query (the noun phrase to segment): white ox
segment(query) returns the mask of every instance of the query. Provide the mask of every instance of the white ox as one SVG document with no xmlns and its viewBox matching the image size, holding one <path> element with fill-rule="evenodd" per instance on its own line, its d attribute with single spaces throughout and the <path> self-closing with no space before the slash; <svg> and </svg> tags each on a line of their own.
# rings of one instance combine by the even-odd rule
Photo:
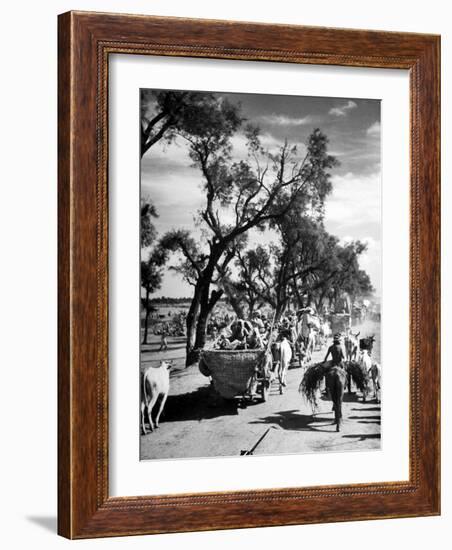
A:
<svg viewBox="0 0 452 550">
<path fill-rule="evenodd" d="M 281 342 L 280 351 L 280 371 L 279 375 L 282 386 L 286 386 L 286 379 L 287 371 L 291 361 L 292 357 L 292 349 L 289 342 L 285 337 Z"/>
<path fill-rule="evenodd" d="M 167 361 L 161 361 L 158 367 L 150 366 L 142 373 L 141 384 L 141 428 L 143 433 L 147 434 L 145 426 L 144 417 L 145 410 L 147 410 L 150 428 L 151 431 L 159 427 L 159 420 L 161 415 L 168 395 L 170 383 L 169 376 L 169 370 L 172 364 Z M 152 417 L 152 411 L 160 397 L 160 402 L 154 423 Z"/>
<path fill-rule="evenodd" d="M 380 403 L 381 399 L 380 397 L 381 381 L 381 369 L 380 365 L 376 362 L 372 363 L 371 358 L 367 350 L 362 350 L 360 354 L 359 361 L 360 365 L 363 370 L 372 381 L 374 392 L 374 397 L 377 403 Z"/>
<path fill-rule="evenodd" d="M 358 352 L 359 343 L 358 338 L 361 332 L 357 332 L 355 335 L 349 328 L 345 337 L 344 342 L 345 349 L 346 355 L 346 360 L 349 361 L 356 360 Z"/>
<path fill-rule="evenodd" d="M 359 357 L 359 363 L 364 372 L 368 374 L 370 370 L 372 365 L 371 358 L 367 350 L 362 350 Z"/>
<path fill-rule="evenodd" d="M 291 361 L 292 357 L 292 349 L 288 340 L 284 335 L 280 342 L 276 342 L 272 347 L 272 354 L 277 366 L 277 372 L 280 384 L 280 391 L 282 394 L 282 388 L 286 386 L 286 379 L 287 371 Z"/>
</svg>

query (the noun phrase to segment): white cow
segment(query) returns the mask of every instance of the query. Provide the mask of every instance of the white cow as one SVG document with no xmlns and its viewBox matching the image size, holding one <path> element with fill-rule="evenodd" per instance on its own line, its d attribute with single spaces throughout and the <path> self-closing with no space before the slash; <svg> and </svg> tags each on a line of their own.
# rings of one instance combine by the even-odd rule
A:
<svg viewBox="0 0 452 550">
<path fill-rule="evenodd" d="M 284 336 L 279 344 L 279 352 L 280 358 L 278 368 L 278 374 L 280 382 L 281 388 L 286 386 L 286 377 L 288 368 L 291 362 L 292 356 L 292 349 L 290 344 L 287 338 Z"/>
<path fill-rule="evenodd" d="M 348 328 L 344 341 L 346 356 L 346 361 L 355 361 L 358 353 L 359 342 L 358 339 L 360 332 L 354 333 Z"/>
<path fill-rule="evenodd" d="M 159 427 L 159 420 L 165 404 L 168 395 L 170 382 L 169 377 L 169 370 L 172 364 L 168 361 L 161 361 L 158 367 L 150 366 L 146 369 L 142 375 L 141 382 L 141 427 L 143 434 L 147 433 L 145 427 L 144 414 L 146 408 L 147 412 L 151 431 Z M 160 397 L 160 403 L 154 424 L 152 417 L 152 411 Z"/>
<path fill-rule="evenodd" d="M 359 363 L 362 369 L 368 374 L 370 370 L 372 365 L 371 358 L 368 352 L 368 350 L 362 350 L 359 356 Z"/>
<path fill-rule="evenodd" d="M 368 350 L 361 350 L 359 357 L 359 363 L 362 369 L 367 376 L 367 378 L 371 377 L 373 383 L 374 389 L 374 396 L 378 404 L 380 401 L 380 380 L 381 372 L 380 367 L 377 363 L 373 363 L 369 354 Z"/>
</svg>

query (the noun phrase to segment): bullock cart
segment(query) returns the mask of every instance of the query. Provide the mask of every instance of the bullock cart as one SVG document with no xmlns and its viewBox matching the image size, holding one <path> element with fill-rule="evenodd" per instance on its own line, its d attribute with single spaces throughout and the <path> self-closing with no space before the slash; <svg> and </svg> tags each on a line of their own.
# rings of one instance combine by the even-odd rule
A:
<svg viewBox="0 0 452 550">
<path fill-rule="evenodd" d="M 272 356 L 269 350 L 261 349 L 235 350 L 224 350 L 206 349 L 202 351 L 199 363 L 199 369 L 203 375 L 211 377 L 215 389 L 224 399 L 231 399 L 236 397 L 253 398 L 257 395 L 264 401 L 268 399 L 270 387 L 273 375 L 272 368 Z"/>
</svg>

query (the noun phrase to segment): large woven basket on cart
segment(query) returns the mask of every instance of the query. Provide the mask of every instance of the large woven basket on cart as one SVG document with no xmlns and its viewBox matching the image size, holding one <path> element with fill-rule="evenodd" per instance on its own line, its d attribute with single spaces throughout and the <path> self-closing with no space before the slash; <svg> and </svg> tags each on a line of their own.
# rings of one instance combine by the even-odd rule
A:
<svg viewBox="0 0 452 550">
<path fill-rule="evenodd" d="M 238 395 L 244 394 L 248 389 L 251 378 L 255 375 L 256 369 L 262 368 L 266 352 L 265 350 L 259 349 L 257 350 L 203 350 L 200 357 L 199 366 L 200 372 L 206 376 L 211 376 L 215 389 L 225 398 L 232 398 Z"/>
</svg>

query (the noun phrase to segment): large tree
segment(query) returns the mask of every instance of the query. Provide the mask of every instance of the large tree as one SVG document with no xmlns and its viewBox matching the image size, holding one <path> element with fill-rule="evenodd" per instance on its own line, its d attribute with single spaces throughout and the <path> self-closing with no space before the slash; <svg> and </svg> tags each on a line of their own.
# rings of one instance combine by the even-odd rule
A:
<svg viewBox="0 0 452 550">
<path fill-rule="evenodd" d="M 210 106 L 217 101 L 213 93 L 184 91 L 142 89 L 140 93 L 141 117 L 141 157 L 145 154 L 150 148 L 160 141 L 171 143 L 181 131 L 186 134 L 196 133 L 196 129 L 200 121 L 206 121 L 211 113 Z"/>
<path fill-rule="evenodd" d="M 285 143 L 276 154 L 270 154 L 261 147 L 258 129 L 248 125 L 244 129 L 237 108 L 224 101 L 212 101 L 209 116 L 199 121 L 197 127 L 192 126 L 189 132 L 178 132 L 189 143 L 189 154 L 194 164 L 200 170 L 206 199 L 198 220 L 202 225 L 205 244 L 198 242 L 187 232 L 174 231 L 163 238 L 162 245 L 181 254 L 184 258 L 179 268 L 186 273 L 194 288 L 193 298 L 187 317 L 187 364 L 193 363 L 197 358 L 198 351 L 205 345 L 207 319 L 223 292 L 220 278 L 226 276 L 229 263 L 244 244 L 244 238 L 251 229 L 264 230 L 270 222 L 282 218 L 295 205 L 300 209 L 318 212 L 331 186 L 328 169 L 335 165 L 335 158 L 327 154 L 327 140 L 320 130 L 314 130 L 309 139 L 304 154 L 300 157 L 296 148 Z M 236 162 L 231 161 L 231 137 L 240 130 L 246 135 L 248 155 L 246 159 Z"/>
</svg>

